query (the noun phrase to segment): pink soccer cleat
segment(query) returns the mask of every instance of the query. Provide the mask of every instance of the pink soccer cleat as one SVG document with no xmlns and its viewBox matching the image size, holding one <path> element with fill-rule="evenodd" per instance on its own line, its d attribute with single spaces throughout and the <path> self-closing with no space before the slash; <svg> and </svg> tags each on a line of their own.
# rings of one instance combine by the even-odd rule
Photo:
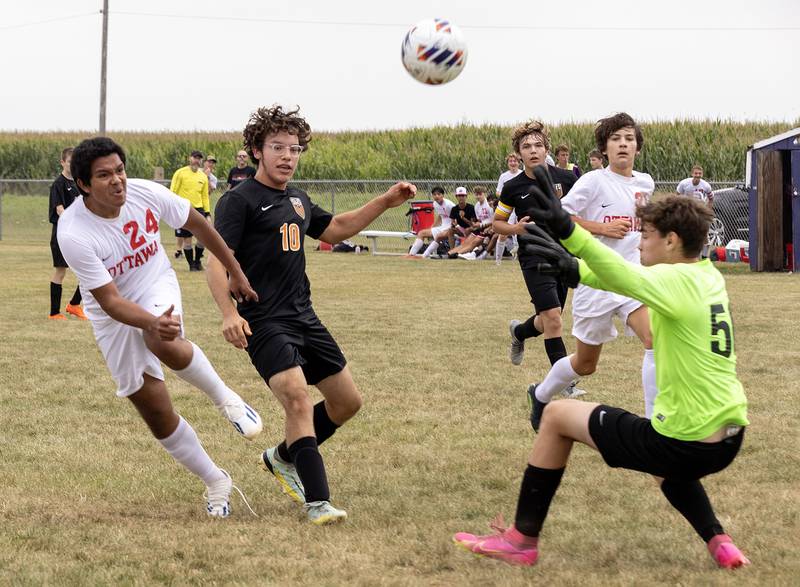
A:
<svg viewBox="0 0 800 587">
<path fill-rule="evenodd" d="M 489 526 L 495 530 L 494 534 L 480 536 L 463 532 L 456 533 L 453 537 L 454 542 L 458 545 L 477 555 L 497 559 L 510 564 L 528 566 L 534 565 L 538 559 L 537 539 L 523 536 L 513 527 L 507 529 L 502 526 L 502 518 L 499 518 Z"/>
<path fill-rule="evenodd" d="M 750 562 L 736 546 L 732 542 L 731 538 L 728 535 L 722 534 L 716 536 L 709 541 L 707 545 L 710 553 L 717 563 L 719 567 L 729 569 L 734 569 L 751 564 Z"/>
</svg>

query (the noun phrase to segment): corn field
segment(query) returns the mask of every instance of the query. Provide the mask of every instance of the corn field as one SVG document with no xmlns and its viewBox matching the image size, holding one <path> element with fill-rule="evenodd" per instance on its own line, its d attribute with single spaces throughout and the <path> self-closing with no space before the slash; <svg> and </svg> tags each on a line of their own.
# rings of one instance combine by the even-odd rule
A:
<svg viewBox="0 0 800 587">
<path fill-rule="evenodd" d="M 296 179 L 371 179 L 435 177 L 478 179 L 497 176 L 505 168 L 504 157 L 509 152 L 512 127 L 495 125 L 464 125 L 398 130 L 345 132 L 315 134 L 308 152 L 303 155 Z M 688 176 L 694 162 L 703 165 L 706 177 L 718 181 L 741 180 L 744 176 L 744 159 L 747 148 L 755 142 L 800 125 L 800 120 L 793 123 L 706 121 L 682 121 L 644 123 L 645 146 L 635 167 L 662 181 L 675 181 Z M 167 131 L 152 133 L 122 132 L 109 134 L 127 150 L 129 175 L 137 177 L 153 177 L 155 167 L 163 167 L 166 179 L 187 162 L 188 154 L 195 149 L 217 156 L 217 176 L 224 178 L 235 162 L 235 153 L 241 146 L 241 134 L 234 132 L 211 132 L 177 133 Z M 59 171 L 58 160 L 62 147 L 75 144 L 92 133 L 70 132 L 48 133 L 0 132 L 0 178 L 34 179 L 54 177 Z M 552 147 L 564 142 L 572 148 L 571 160 L 584 169 L 588 169 L 588 152 L 595 147 L 592 123 L 571 123 L 551 126 Z"/>
</svg>

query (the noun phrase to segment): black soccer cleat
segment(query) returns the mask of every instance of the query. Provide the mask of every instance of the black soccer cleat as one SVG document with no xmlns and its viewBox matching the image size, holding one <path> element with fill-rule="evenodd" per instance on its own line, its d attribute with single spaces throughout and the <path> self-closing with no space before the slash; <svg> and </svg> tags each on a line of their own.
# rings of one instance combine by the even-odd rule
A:
<svg viewBox="0 0 800 587">
<path fill-rule="evenodd" d="M 531 384 L 527 391 L 528 399 L 528 403 L 530 410 L 530 422 L 534 431 L 538 433 L 543 412 L 547 404 L 537 399 L 535 395 L 535 391 L 538 384 Z"/>
</svg>

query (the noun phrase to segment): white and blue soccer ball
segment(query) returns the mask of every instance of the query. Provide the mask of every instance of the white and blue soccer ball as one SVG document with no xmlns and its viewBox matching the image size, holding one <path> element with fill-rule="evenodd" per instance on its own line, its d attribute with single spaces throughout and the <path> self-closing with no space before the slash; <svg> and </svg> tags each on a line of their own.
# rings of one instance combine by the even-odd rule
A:
<svg viewBox="0 0 800 587">
<path fill-rule="evenodd" d="M 424 84 L 435 85 L 447 83 L 456 78 L 464 68 L 467 57 L 467 46 L 461 30 L 451 22 L 445 19 L 435 18 L 421 21 L 411 28 L 404 37 L 401 54 L 404 67 L 414 79 Z"/>
</svg>

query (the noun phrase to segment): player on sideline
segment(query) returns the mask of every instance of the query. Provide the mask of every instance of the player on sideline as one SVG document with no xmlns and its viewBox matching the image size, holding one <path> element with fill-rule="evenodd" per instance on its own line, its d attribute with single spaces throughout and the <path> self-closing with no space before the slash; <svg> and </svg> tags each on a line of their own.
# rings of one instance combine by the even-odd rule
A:
<svg viewBox="0 0 800 587">
<path fill-rule="evenodd" d="M 450 216 L 451 212 L 456 205 L 444 196 L 444 189 L 436 185 L 431 191 L 435 216 L 441 220 L 437 225 L 421 230 L 416 236 L 416 240 L 412 245 L 407 256 L 409 258 L 418 258 L 418 255 L 424 244 L 424 238 L 432 238 L 432 241 L 422 254 L 422 258 L 429 259 L 437 250 L 440 242 L 451 237 L 453 233 L 453 223 Z"/>
<path fill-rule="evenodd" d="M 57 239 L 58 222 L 59 218 L 79 194 L 78 189 L 70 173 L 70 164 L 73 147 L 62 149 L 60 161 L 62 171 L 50 187 L 49 212 L 49 221 L 53 224 L 50 245 L 54 270 L 50 282 L 50 299 L 51 303 L 49 319 L 63 321 L 67 319 L 60 311 L 62 295 L 62 286 L 66 272 L 67 264 L 59 247 Z M 66 307 L 66 312 L 82 320 L 87 320 L 80 303 L 82 299 L 79 285 Z"/>
<path fill-rule="evenodd" d="M 538 559 L 538 539 L 551 502 L 560 483 L 573 445 L 577 441 L 597 450 L 609 466 L 645 472 L 658 477 L 665 497 L 689 522 L 705 543 L 716 563 L 725 569 L 750 564 L 721 526 L 699 479 L 721 470 L 731 463 L 741 446 L 747 421 L 747 400 L 736 374 L 733 331 L 724 279 L 709 261 L 698 259 L 712 216 L 707 207 L 690 199 L 671 197 L 636 210 L 642 222 L 641 265 L 627 261 L 572 221 L 549 186 L 544 169 L 536 169 L 546 193 L 533 189 L 543 209 L 535 218 L 537 223 L 545 222 L 568 250 L 581 258 L 580 262 L 567 253 L 534 224 L 530 230 L 540 236 L 520 237 L 521 244 L 548 258 L 550 266 L 539 269 L 556 271 L 572 284 L 580 282 L 640 299 L 651 311 L 659 389 L 652 421 L 607 405 L 571 400 L 556 401 L 547 406 L 521 485 L 514 525 L 508 529 L 496 527 L 497 534 L 478 536 L 467 533 L 455 533 L 455 542 L 475 553 L 514 564 L 533 565 Z"/>
<path fill-rule="evenodd" d="M 401 181 L 360 208 L 333 216 L 313 203 L 305 192 L 288 184 L 294 175 L 300 156 L 311 139 L 311 129 L 298 110 L 286 111 L 276 105 L 253 112 L 243 132 L 245 149 L 258 166 L 255 177 L 245 181 L 219 198 L 215 213 L 215 225 L 258 293 L 258 301 L 239 301 L 238 308 L 231 298 L 224 268 L 214 256 L 209 260 L 207 276 L 211 290 L 223 317 L 223 337 L 238 348 L 246 349 L 254 366 L 285 410 L 285 440 L 261 454 L 261 464 L 276 477 L 285 493 L 304 506 L 309 520 L 318 525 L 344 521 L 347 513 L 331 505 L 327 476 L 318 447 L 361 408 L 362 400 L 340 348 L 315 313 L 310 300 L 310 284 L 305 273 L 304 236 L 335 244 L 358 233 L 386 210 L 400 205 L 416 195 L 416 186 Z M 313 406 L 306 387 L 315 384 L 325 399 Z"/>
<path fill-rule="evenodd" d="M 250 299 L 257 298 L 238 264 L 214 229 L 189 203 L 155 182 L 127 178 L 125 170 L 126 155 L 122 147 L 104 136 L 82 141 L 72 152 L 71 171 L 82 194 L 62 215 L 59 222 L 58 240 L 65 257 L 79 279 L 85 302 L 86 313 L 92 324 L 98 345 L 117 384 L 117 397 L 128 397 L 155 437 L 172 457 L 207 485 L 207 512 L 212 517 L 228 517 L 232 479 L 210 459 L 191 426 L 175 412 L 165 385 L 161 362 L 165 363 L 179 377 L 203 391 L 244 437 L 252 438 L 261 432 L 262 424 L 259 415 L 222 381 L 200 348 L 183 337 L 181 296 L 177 278 L 163 249 L 159 233 L 160 218 L 174 228 L 185 227 L 204 240 L 211 251 L 220 256 L 231 275 L 230 286 L 237 296 Z"/>
<path fill-rule="evenodd" d="M 525 234 L 524 225 L 537 203 L 527 194 L 538 183 L 532 171 L 539 166 L 548 166 L 557 191 L 561 197 L 569 192 L 576 180 L 573 172 L 546 165 L 546 156 L 550 146 L 549 133 L 544 124 L 532 119 L 513 130 L 512 145 L 523 164 L 524 172 L 505 182 L 495 214 L 493 224 L 494 231 L 500 235 Z M 509 325 L 511 340 L 509 355 L 512 364 L 520 365 L 523 359 L 525 339 L 544 335 L 544 347 L 551 365 L 567 355 L 562 336 L 562 325 L 561 314 L 566 301 L 568 288 L 555 276 L 538 274 L 534 269 L 542 259 L 525 251 L 519 251 L 518 256 L 523 277 L 536 313 L 524 322 L 512 319 Z M 575 389 L 572 381 L 566 381 L 559 391 L 569 389 L 568 394 Z M 513 226 L 508 222 L 513 210 L 519 219 Z"/>
<path fill-rule="evenodd" d="M 620 113 L 599 121 L 595 129 L 596 145 L 610 161 L 607 168 L 583 175 L 561 202 L 565 210 L 572 214 L 575 221 L 598 238 L 600 242 L 616 251 L 629 262 L 639 263 L 640 230 L 636 214 L 637 207 L 646 204 L 655 189 L 651 176 L 633 170 L 635 156 L 641 151 L 644 139 L 641 129 L 629 115 Z M 646 306 L 640 301 L 582 284 L 575 290 L 572 301 L 573 325 L 572 333 L 576 340 L 576 353 L 557 361 L 540 385 L 530 387 L 528 392 L 532 407 L 531 424 L 536 430 L 543 405 L 573 380 L 595 373 L 604 343 L 613 340 L 618 335 L 613 320 L 616 315 L 625 325 L 626 334 L 638 336 L 645 348 L 641 371 L 646 417 L 650 418 L 657 389 L 649 319 Z"/>
</svg>

